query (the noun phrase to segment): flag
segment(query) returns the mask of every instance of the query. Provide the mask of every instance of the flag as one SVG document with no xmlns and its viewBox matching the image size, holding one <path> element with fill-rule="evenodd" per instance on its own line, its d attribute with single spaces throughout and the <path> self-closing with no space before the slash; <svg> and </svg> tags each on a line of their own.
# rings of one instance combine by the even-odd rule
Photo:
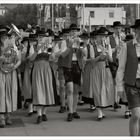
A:
<svg viewBox="0 0 140 140">
<path fill-rule="evenodd" d="M 50 5 L 46 5 L 45 8 L 45 17 L 44 21 L 47 22 L 50 17 Z"/>
</svg>

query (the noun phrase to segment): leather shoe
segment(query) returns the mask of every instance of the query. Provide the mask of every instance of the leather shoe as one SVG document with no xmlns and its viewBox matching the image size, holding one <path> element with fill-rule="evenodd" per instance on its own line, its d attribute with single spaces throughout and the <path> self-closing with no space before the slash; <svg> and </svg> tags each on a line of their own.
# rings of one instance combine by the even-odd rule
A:
<svg viewBox="0 0 140 140">
<path fill-rule="evenodd" d="M 104 118 L 102 117 L 99 117 L 97 118 L 99 122 L 100 121 Z"/>
<path fill-rule="evenodd" d="M 42 116 L 42 121 L 48 121 L 47 117 L 44 113 Z"/>
<path fill-rule="evenodd" d="M 59 113 L 63 113 L 66 112 L 66 107 L 61 106 L 59 112 Z"/>
<path fill-rule="evenodd" d="M 114 105 L 114 109 L 118 109 L 122 107 L 118 104 L 116 102 Z"/>
<path fill-rule="evenodd" d="M 75 119 L 80 119 L 80 115 L 76 112 L 75 113 L 74 111 L 73 116 Z"/>
<path fill-rule="evenodd" d="M 5 120 L 3 119 L 1 120 L 0 121 L 0 128 L 4 128 L 6 124 L 5 125 Z"/>
<path fill-rule="evenodd" d="M 37 120 L 37 124 L 41 123 L 42 121 L 42 116 L 38 116 Z"/>
<path fill-rule="evenodd" d="M 73 113 L 69 113 L 68 116 L 67 121 L 72 121 L 73 119 Z"/>
</svg>

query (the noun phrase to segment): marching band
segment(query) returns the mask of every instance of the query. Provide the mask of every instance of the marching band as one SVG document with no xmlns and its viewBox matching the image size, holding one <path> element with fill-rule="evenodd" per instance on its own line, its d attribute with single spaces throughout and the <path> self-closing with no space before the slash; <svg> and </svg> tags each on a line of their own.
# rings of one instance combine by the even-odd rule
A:
<svg viewBox="0 0 140 140">
<path fill-rule="evenodd" d="M 127 100 L 126 93 L 120 94 L 119 90 L 120 80 L 119 64 L 122 63 L 121 58 L 126 44 L 135 37 L 131 32 L 125 34 L 123 27 L 119 21 L 115 21 L 112 27 L 115 32 L 111 32 L 106 27 L 102 27 L 90 33 L 83 31 L 75 24 L 71 24 L 69 28 L 64 29 L 58 33 L 54 33 L 51 29 L 46 30 L 37 26 L 36 29 L 28 29 L 24 30 L 21 26 L 18 29 L 13 23 L 11 29 L 8 26 L 0 25 L 0 125 L 1 129 L 7 125 L 13 124 L 10 118 L 10 114 L 20 108 L 19 105 L 23 98 L 28 108 L 28 112 L 27 116 L 31 116 L 36 110 L 37 114 L 37 124 L 48 120 L 46 113 L 47 111 L 47 106 L 54 105 L 60 105 L 59 113 L 68 112 L 67 121 L 71 121 L 74 119 L 80 119 L 80 115 L 77 109 L 77 106 L 79 98 L 79 92 L 81 92 L 83 97 L 91 99 L 90 104 L 95 106 L 98 113 L 97 120 L 100 121 L 106 117 L 103 111 L 106 107 L 114 107 L 115 110 L 121 107 L 119 104 L 123 103 L 126 107 L 125 114 L 125 118 L 129 118 L 131 116 L 131 112 L 128 107 L 129 102 Z"/>
</svg>

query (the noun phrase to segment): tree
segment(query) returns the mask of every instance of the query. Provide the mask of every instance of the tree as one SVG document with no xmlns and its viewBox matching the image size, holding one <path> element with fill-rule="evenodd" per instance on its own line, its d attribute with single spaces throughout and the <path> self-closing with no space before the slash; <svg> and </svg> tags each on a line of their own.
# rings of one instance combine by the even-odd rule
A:
<svg viewBox="0 0 140 140">
<path fill-rule="evenodd" d="M 11 25 L 9 24 L 14 23 L 16 25 L 22 25 L 24 26 L 28 24 L 28 23 L 32 25 L 35 24 L 37 24 L 37 8 L 36 4 L 19 4 L 16 8 L 12 9 L 10 9 L 5 13 L 4 17 L 0 17 L 1 24 L 2 23 L 7 25 Z"/>
</svg>

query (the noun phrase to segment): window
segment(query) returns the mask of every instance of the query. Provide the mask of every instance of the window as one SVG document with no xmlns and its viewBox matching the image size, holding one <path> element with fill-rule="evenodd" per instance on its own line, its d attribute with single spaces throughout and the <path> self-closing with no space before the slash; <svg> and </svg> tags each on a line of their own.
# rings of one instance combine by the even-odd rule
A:
<svg viewBox="0 0 140 140">
<path fill-rule="evenodd" d="M 95 17 L 95 11 L 90 11 L 90 17 L 93 18 Z"/>
<path fill-rule="evenodd" d="M 114 18 L 114 10 L 110 11 L 109 12 L 109 18 Z"/>
</svg>

